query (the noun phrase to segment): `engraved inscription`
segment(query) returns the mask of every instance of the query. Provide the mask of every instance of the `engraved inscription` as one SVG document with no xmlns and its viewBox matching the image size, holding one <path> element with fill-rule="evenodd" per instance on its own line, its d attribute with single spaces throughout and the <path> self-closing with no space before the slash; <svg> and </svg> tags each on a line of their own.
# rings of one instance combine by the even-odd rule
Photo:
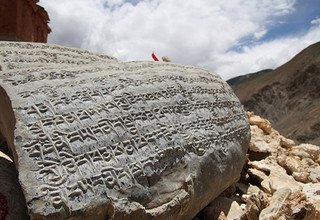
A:
<svg viewBox="0 0 320 220">
<path fill-rule="evenodd" d="M 109 57 L 89 54 L 70 49 L 68 53 L 58 46 L 53 48 L 56 52 L 52 54 L 47 54 L 45 45 L 39 45 L 40 52 L 33 51 L 31 46 L 26 43 L 18 53 L 13 44 L 1 52 L 0 56 L 4 57 L 3 62 L 12 63 L 11 67 L 7 66 L 8 71 L 3 74 L 0 79 L 1 84 L 10 86 L 16 99 L 12 102 L 16 117 L 20 119 L 17 133 L 21 132 L 23 137 L 21 143 L 16 143 L 22 158 L 32 162 L 32 171 L 37 181 L 40 196 L 48 203 L 46 209 L 79 210 L 79 202 L 92 199 L 89 195 L 118 196 L 117 190 L 127 191 L 138 185 L 148 187 L 156 183 L 157 177 L 151 182 L 149 178 L 159 176 L 181 163 L 187 158 L 197 159 L 213 152 L 222 160 L 230 153 L 230 147 L 234 145 L 239 146 L 247 137 L 248 127 L 242 107 L 236 97 L 219 77 L 200 69 L 172 64 L 161 64 L 144 62 L 120 63 Z M 19 66 L 19 59 L 31 65 L 29 66 Z M 43 63 L 48 63 L 48 68 L 43 67 Z M 44 58 L 37 61 L 36 56 Z"/>
</svg>

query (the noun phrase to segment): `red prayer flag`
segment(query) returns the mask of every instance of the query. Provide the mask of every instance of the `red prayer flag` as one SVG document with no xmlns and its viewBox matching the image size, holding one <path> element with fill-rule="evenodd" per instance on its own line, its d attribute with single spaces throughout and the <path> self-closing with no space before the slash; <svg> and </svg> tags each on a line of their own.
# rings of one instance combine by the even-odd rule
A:
<svg viewBox="0 0 320 220">
<path fill-rule="evenodd" d="M 155 54 L 154 53 L 153 51 L 152 55 L 152 59 L 153 57 L 154 61 L 159 61 Z"/>
</svg>

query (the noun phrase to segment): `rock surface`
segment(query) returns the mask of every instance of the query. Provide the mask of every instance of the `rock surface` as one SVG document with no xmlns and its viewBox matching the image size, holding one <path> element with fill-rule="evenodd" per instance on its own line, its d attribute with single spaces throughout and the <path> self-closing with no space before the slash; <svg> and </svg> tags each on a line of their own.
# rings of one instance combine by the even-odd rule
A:
<svg viewBox="0 0 320 220">
<path fill-rule="evenodd" d="M 233 193 L 225 195 L 225 192 L 212 202 L 203 210 L 197 215 L 201 219 L 216 219 L 220 216 L 226 216 L 220 219 L 240 219 L 245 220 L 250 219 L 259 219 L 263 220 L 276 219 L 300 219 L 309 220 L 320 219 L 320 187 L 319 172 L 320 166 L 319 155 L 320 147 L 309 144 L 303 144 L 297 145 L 293 141 L 282 136 L 270 126 L 270 122 L 258 116 L 248 113 L 251 130 L 251 140 L 248 155 L 248 159 L 244 167 L 240 180 L 235 184 Z"/>
<path fill-rule="evenodd" d="M 239 178 L 242 167 L 244 163 L 250 136 L 250 131 L 245 114 L 240 103 L 228 85 L 218 76 L 202 69 L 169 63 L 145 62 L 136 62 L 122 63 L 113 58 L 89 53 L 84 51 L 40 44 L 14 43 L 0 42 L 0 64 L 2 68 L 0 75 L 0 131 L 7 144 L 19 173 L 19 178 L 27 203 L 29 214 L 32 219 L 64 219 L 68 218 L 85 219 L 103 219 L 107 218 L 124 219 L 191 219 L 205 206 Z"/>
</svg>

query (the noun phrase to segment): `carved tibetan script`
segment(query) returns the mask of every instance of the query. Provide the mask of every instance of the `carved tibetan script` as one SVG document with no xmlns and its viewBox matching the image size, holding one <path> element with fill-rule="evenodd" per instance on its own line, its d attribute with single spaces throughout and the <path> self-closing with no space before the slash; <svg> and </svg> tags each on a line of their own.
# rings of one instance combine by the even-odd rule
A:
<svg viewBox="0 0 320 220">
<path fill-rule="evenodd" d="M 10 62 L 13 56 L 7 57 L 8 69 L 1 77 L 1 84 L 10 87 L 10 97 L 14 97 L 12 103 L 17 123 L 14 141 L 18 153 L 31 172 L 22 182 L 28 183 L 32 186 L 27 194 L 27 203 L 33 203 L 33 198 L 39 198 L 47 203 L 43 209 L 48 211 L 64 209 L 76 210 L 97 196 L 106 197 L 118 196 L 118 191 L 127 189 L 138 184 L 147 187 L 151 184 L 150 178 L 160 175 L 184 160 L 203 156 L 208 151 L 216 151 L 218 156 L 223 159 L 232 143 L 238 143 L 247 131 L 247 125 L 241 105 L 230 89 L 219 77 L 201 69 L 173 64 L 166 64 L 151 62 L 139 62 L 121 63 L 111 59 L 93 57 L 88 61 L 75 54 L 68 55 L 62 51 L 58 52 L 50 58 L 49 65 L 40 65 L 41 60 L 35 58 L 37 54 L 32 55 L 27 62 L 36 64 L 29 66 L 19 64 L 19 59 Z"/>
</svg>

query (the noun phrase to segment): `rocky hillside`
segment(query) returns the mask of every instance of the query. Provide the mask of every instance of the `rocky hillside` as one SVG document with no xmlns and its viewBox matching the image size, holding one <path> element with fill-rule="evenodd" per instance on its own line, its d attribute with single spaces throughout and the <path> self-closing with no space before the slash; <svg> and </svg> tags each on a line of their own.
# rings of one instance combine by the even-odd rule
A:
<svg viewBox="0 0 320 220">
<path fill-rule="evenodd" d="M 271 123 L 267 120 L 248 112 L 248 114 L 251 130 L 251 140 L 248 153 L 248 158 L 242 172 L 241 178 L 237 183 L 230 187 L 221 195 L 200 212 L 195 220 L 210 219 L 214 219 L 225 220 L 230 219 L 253 220 L 258 219 L 262 220 L 279 219 L 312 220 L 320 218 L 320 147 L 309 144 L 297 144 L 293 141 L 284 137 L 271 127 Z"/>
<path fill-rule="evenodd" d="M 239 86 L 243 84 L 241 83 L 248 83 L 248 81 L 255 82 L 255 80 L 260 79 L 266 77 L 267 77 L 269 72 L 273 71 L 273 69 L 266 69 L 254 73 L 250 73 L 245 75 L 238 76 L 228 80 L 227 83 L 230 85 L 235 86 Z"/>
<path fill-rule="evenodd" d="M 270 120 L 276 129 L 286 136 L 298 142 L 303 143 L 307 142 L 320 145 L 320 53 L 320 42 L 319 42 L 308 47 L 295 56 L 292 60 L 272 71 L 263 71 L 259 73 L 241 77 L 236 79 L 232 79 L 228 81 L 241 101 L 244 105 L 246 110 L 253 111 L 257 114 L 262 116 Z"/>
</svg>

